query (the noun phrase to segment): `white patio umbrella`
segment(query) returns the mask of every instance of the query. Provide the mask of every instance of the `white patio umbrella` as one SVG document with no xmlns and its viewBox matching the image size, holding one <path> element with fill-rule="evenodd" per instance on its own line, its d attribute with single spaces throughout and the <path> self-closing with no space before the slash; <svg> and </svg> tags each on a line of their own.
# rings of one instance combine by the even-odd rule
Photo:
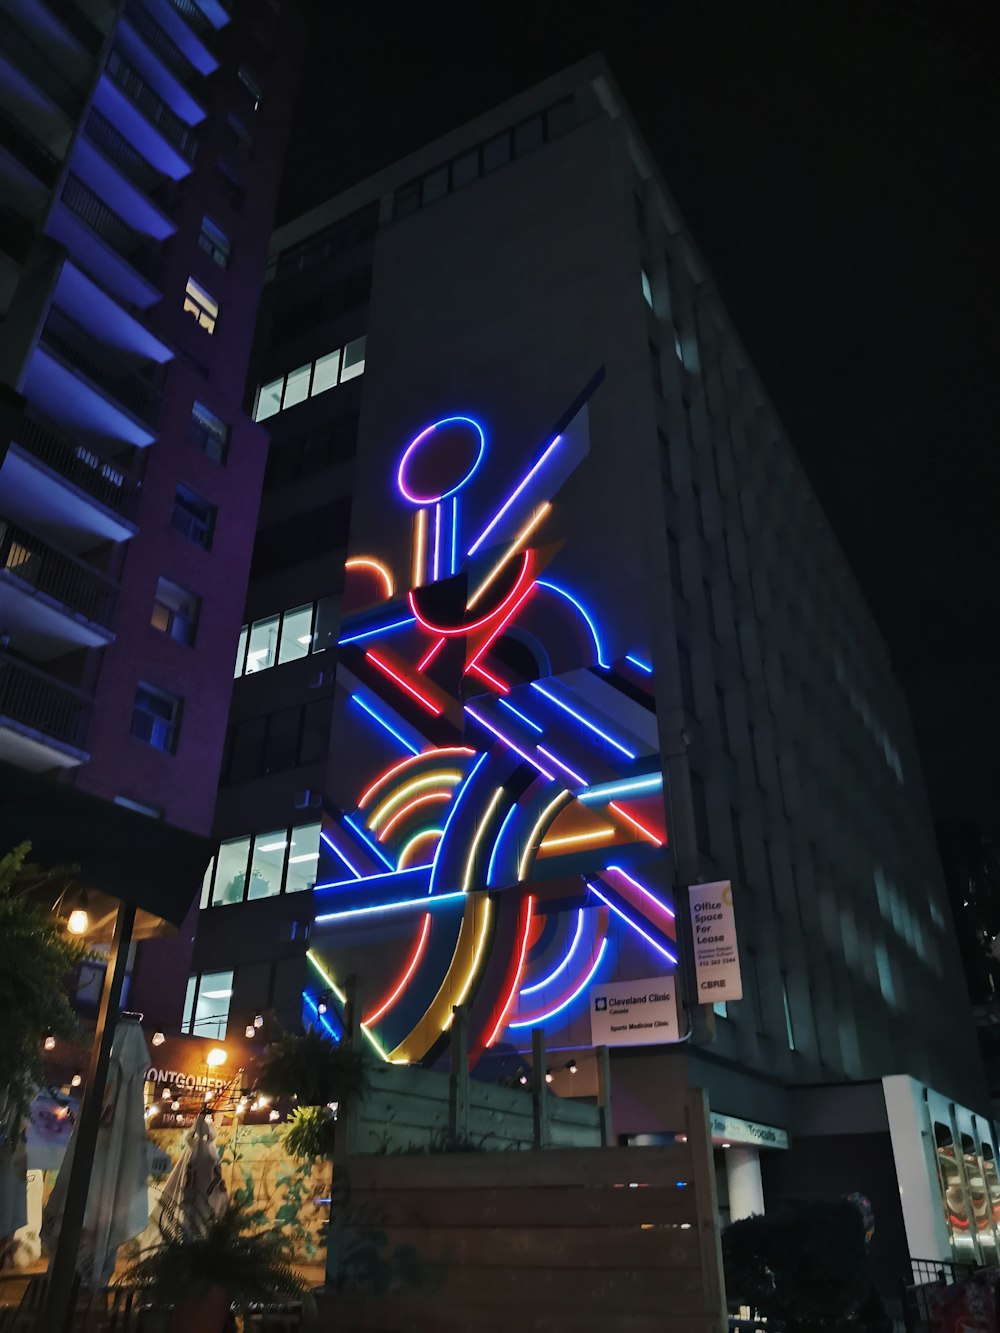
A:
<svg viewBox="0 0 1000 1333">
<path fill-rule="evenodd" d="M 186 1135 L 184 1148 L 165 1183 L 151 1212 L 149 1225 L 140 1240 L 143 1250 L 162 1243 L 164 1228 L 169 1234 L 179 1230 L 185 1235 L 197 1234 L 205 1222 L 224 1211 L 228 1203 L 228 1195 L 223 1182 L 215 1129 L 202 1112 Z"/>
<path fill-rule="evenodd" d="M 136 1019 L 122 1018 L 117 1025 L 112 1046 L 106 1093 L 94 1160 L 82 1234 L 76 1264 L 82 1282 L 93 1287 L 104 1287 L 113 1275 L 118 1247 L 141 1233 L 148 1222 L 148 1157 L 143 1098 L 144 1074 L 150 1059 L 142 1032 Z M 43 1216 L 42 1239 L 50 1253 L 54 1251 L 61 1223 L 70 1168 L 77 1141 L 75 1129 Z"/>
</svg>

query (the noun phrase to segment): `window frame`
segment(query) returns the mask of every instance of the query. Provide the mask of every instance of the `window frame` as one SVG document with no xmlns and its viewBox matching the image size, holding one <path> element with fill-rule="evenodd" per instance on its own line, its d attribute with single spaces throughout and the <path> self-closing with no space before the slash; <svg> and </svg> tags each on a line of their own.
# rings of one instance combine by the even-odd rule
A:
<svg viewBox="0 0 1000 1333">
<path fill-rule="evenodd" d="M 215 334 L 220 314 L 220 303 L 190 274 L 186 283 L 182 311 L 193 315 L 199 328 L 211 337 Z"/>
<path fill-rule="evenodd" d="M 176 754 L 184 701 L 182 697 L 141 679 L 136 685 L 128 734 L 150 748 L 169 754 Z M 137 713 L 152 719 L 154 723 L 164 724 L 165 719 L 148 709 L 140 710 L 139 699 L 140 691 L 145 691 L 152 695 L 171 702 L 172 714 L 169 720 L 169 745 L 155 744 L 151 737 L 144 736 L 135 730 Z"/>
</svg>

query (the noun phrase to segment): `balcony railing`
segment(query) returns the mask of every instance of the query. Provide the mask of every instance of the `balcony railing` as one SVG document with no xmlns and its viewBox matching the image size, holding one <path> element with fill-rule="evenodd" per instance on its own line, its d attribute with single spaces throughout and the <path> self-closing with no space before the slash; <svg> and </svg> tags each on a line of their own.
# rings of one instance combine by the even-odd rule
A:
<svg viewBox="0 0 1000 1333">
<path fill-rule="evenodd" d="M 126 9 L 126 18 L 178 79 L 183 83 L 189 82 L 197 72 L 187 57 L 175 44 L 146 9 L 134 0 Z"/>
<path fill-rule="evenodd" d="M 137 232 L 109 207 L 75 175 L 68 174 L 62 192 L 62 201 L 109 245 L 138 268 L 143 268 L 143 252 L 151 243 L 148 238 Z"/>
<path fill-rule="evenodd" d="M 152 426 L 158 421 L 163 396 L 146 379 L 127 369 L 72 319 L 56 308 L 51 307 L 41 335 L 42 343 L 81 371 L 90 380 L 108 393 L 137 417 Z"/>
<path fill-rule="evenodd" d="M 40 671 L 4 653 L 0 653 L 0 714 L 82 751 L 86 746 L 91 704 L 86 696 Z"/>
<path fill-rule="evenodd" d="M 215 30 L 201 9 L 191 0 L 170 0 L 173 6 L 185 19 L 193 30 L 202 38 L 211 37 Z"/>
<path fill-rule="evenodd" d="M 0 146 L 8 151 L 45 185 L 51 187 L 56 181 L 60 168 L 59 160 L 45 147 L 26 131 L 24 127 L 0 108 Z"/>
<path fill-rule="evenodd" d="M 29 417 L 22 417 L 13 433 L 13 441 L 33 456 L 125 519 L 131 521 L 136 517 L 140 495 L 139 488 L 119 469 L 82 444 L 76 443 L 50 425 L 43 425 Z"/>
<path fill-rule="evenodd" d="M 93 622 L 110 627 L 117 591 L 114 583 L 80 560 L 56 549 L 40 538 L 4 519 L 0 519 L 0 573 L 11 575 Z"/>
<path fill-rule="evenodd" d="M 111 50 L 106 65 L 108 76 L 117 84 L 170 143 L 189 161 L 193 160 L 197 146 L 196 140 L 189 126 L 158 96 L 133 67 L 126 62 L 116 50 Z"/>
<path fill-rule="evenodd" d="M 154 195 L 163 184 L 165 179 L 100 112 L 92 110 L 86 122 L 86 134 L 124 173 L 130 180 L 148 195 Z"/>
<path fill-rule="evenodd" d="M 84 102 L 84 94 L 53 64 L 51 60 L 16 24 L 7 20 L 4 24 L 3 42 L 5 55 L 25 74 L 30 78 L 72 119 L 76 118 Z"/>
</svg>

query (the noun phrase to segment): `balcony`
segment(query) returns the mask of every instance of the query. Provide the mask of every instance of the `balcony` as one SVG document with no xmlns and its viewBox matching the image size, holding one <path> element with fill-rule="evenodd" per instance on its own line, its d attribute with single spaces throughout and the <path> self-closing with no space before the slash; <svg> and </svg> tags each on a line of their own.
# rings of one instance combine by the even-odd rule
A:
<svg viewBox="0 0 1000 1333">
<path fill-rule="evenodd" d="M 133 227 L 75 174 L 71 171 L 65 178 L 58 206 L 53 211 L 47 228 L 48 234 L 64 244 L 79 267 L 91 275 L 98 285 L 124 305 L 147 309 L 162 299 L 162 293 L 155 280 L 160 241 L 171 234 L 174 225 L 148 207 L 146 217 L 138 207 L 132 210 L 137 219 L 158 226 L 166 235 L 150 235 Z M 85 142 L 81 142 L 74 157 L 74 165 L 91 171 L 91 176 L 99 176 L 100 163 L 87 161 L 93 152 Z M 141 202 L 135 198 L 122 200 L 124 207 Z"/>
<path fill-rule="evenodd" d="M 150 48 L 182 83 L 187 84 L 199 73 L 188 58 L 177 46 L 147 9 L 133 0 L 126 8 L 126 19 Z"/>
<path fill-rule="evenodd" d="M 193 0 L 169 0 L 175 10 L 183 16 L 189 25 L 198 36 L 204 38 L 211 38 L 215 30 L 205 14 Z"/>
<path fill-rule="evenodd" d="M 3 52 L 5 58 L 9 60 L 41 90 L 50 100 L 73 121 L 78 117 L 85 99 L 84 93 L 71 82 L 55 65 L 48 55 L 31 40 L 17 24 L 7 20 L 4 25 Z"/>
<path fill-rule="evenodd" d="M 60 160 L 34 137 L 4 109 L 0 107 L 0 149 L 4 150 L 42 184 L 50 188 L 54 185 L 60 170 Z M 0 167 L 0 177 L 6 178 L 7 172 Z"/>
<path fill-rule="evenodd" d="M 149 196 L 155 196 L 163 184 L 165 179 L 162 173 L 152 166 L 105 117 L 96 111 L 91 111 L 85 125 L 86 134 L 91 140 L 122 172 L 132 183 Z"/>
<path fill-rule="evenodd" d="M 23 389 L 30 402 L 45 403 L 47 414 L 64 426 L 111 437 L 143 447 L 153 442 L 162 402 L 161 395 L 146 378 L 132 370 L 61 310 L 51 307 L 38 346 L 30 362 Z"/>
<path fill-rule="evenodd" d="M 179 180 L 189 175 L 198 144 L 191 127 L 173 111 L 131 64 L 124 60 L 116 49 L 109 54 L 94 100 L 94 107 L 123 134 L 152 166 L 170 179 Z"/>
<path fill-rule="evenodd" d="M 85 748 L 90 714 L 90 702 L 86 696 L 39 670 L 0 651 L 0 760 L 34 772 L 77 766 L 90 758 Z"/>
<path fill-rule="evenodd" d="M 14 523 L 0 518 L 0 622 L 17 650 L 37 661 L 45 661 L 80 647 L 103 647 L 115 638 L 110 628 L 117 592 L 116 585 L 89 565 Z"/>
<path fill-rule="evenodd" d="M 85 551 L 103 542 L 123 542 L 135 535 L 140 490 L 113 463 L 49 425 L 23 415 L 16 425 L 0 473 L 0 487 L 6 512 L 17 522 L 39 531 L 56 531 L 63 546 L 75 552 Z"/>
</svg>

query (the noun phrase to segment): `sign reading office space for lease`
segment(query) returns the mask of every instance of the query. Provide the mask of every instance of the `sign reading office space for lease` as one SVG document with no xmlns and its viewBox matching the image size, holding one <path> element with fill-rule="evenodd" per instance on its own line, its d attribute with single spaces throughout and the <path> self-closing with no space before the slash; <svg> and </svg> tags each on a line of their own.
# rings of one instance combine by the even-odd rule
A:
<svg viewBox="0 0 1000 1333">
<path fill-rule="evenodd" d="M 695 971 L 699 1002 L 704 1004 L 741 999 L 743 995 L 731 882 L 724 881 L 690 885 L 689 895 Z"/>
<path fill-rule="evenodd" d="M 678 1041 L 679 1033 L 676 988 L 672 975 L 654 978 L 594 985 L 590 990 L 590 1010 L 592 1045 L 597 1046 L 639 1045 Z"/>
</svg>

